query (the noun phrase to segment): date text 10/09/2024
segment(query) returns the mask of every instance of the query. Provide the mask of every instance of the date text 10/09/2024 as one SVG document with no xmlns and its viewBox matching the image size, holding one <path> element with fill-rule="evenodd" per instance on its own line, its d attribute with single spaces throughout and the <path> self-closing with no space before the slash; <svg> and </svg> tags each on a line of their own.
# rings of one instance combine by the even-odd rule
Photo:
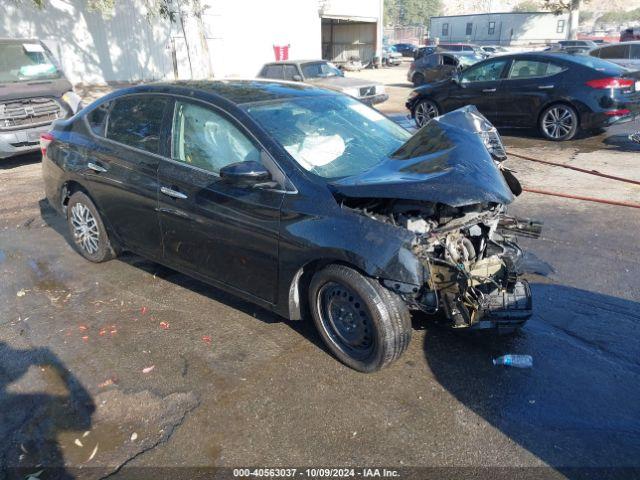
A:
<svg viewBox="0 0 640 480">
<path fill-rule="evenodd" d="M 237 478 L 249 478 L 253 477 L 274 478 L 298 477 L 309 478 L 355 478 L 359 477 L 368 478 L 398 478 L 400 473 L 396 470 L 383 468 L 305 468 L 301 469 L 295 468 L 239 468 L 233 470 L 233 476 Z"/>
</svg>

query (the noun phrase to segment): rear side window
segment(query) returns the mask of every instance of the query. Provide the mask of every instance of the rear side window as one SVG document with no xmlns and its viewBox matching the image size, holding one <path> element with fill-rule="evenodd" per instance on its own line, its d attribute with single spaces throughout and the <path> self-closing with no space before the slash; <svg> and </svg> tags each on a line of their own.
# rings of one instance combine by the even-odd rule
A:
<svg viewBox="0 0 640 480">
<path fill-rule="evenodd" d="M 91 130 L 95 134 L 99 136 L 104 137 L 106 132 L 107 118 L 113 102 L 105 102 L 97 107 L 93 110 L 87 115 L 87 120 Z"/>
<path fill-rule="evenodd" d="M 155 95 L 134 95 L 116 99 L 109 115 L 107 125 L 107 138 L 129 146 L 153 153 L 159 153 L 161 123 L 165 109 L 169 101 L 167 97 Z"/>
<path fill-rule="evenodd" d="M 640 59 L 640 45 L 638 44 L 634 44 L 630 45 L 630 59 L 636 59 L 634 60 Z"/>
<path fill-rule="evenodd" d="M 261 77 L 273 79 L 279 79 L 279 80 L 283 79 L 283 69 L 282 65 L 267 65 L 262 69 Z"/>
<path fill-rule="evenodd" d="M 455 58 L 447 55 L 443 55 L 443 65 L 456 66 L 457 64 L 457 62 Z"/>
<path fill-rule="evenodd" d="M 561 66 L 548 62 L 529 60 L 515 60 L 511 67 L 508 78 L 513 79 L 518 79 L 536 77 L 542 77 L 554 75 L 561 72 L 563 69 Z"/>
<path fill-rule="evenodd" d="M 606 59 L 629 59 L 629 45 L 618 44 L 620 45 L 614 45 L 609 47 L 605 47 L 600 50 L 599 58 Z"/>
</svg>

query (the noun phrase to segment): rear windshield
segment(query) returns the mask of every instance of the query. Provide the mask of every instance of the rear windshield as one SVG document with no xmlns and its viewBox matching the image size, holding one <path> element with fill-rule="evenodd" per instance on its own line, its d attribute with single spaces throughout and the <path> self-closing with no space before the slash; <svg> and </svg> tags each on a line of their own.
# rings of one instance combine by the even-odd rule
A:
<svg viewBox="0 0 640 480">
<path fill-rule="evenodd" d="M 600 72 L 604 72 L 613 75 L 618 75 L 628 70 L 627 69 L 611 62 L 595 57 L 584 55 L 577 55 L 571 57 L 571 61 L 590 68 L 593 68 Z"/>
<path fill-rule="evenodd" d="M 28 42 L 20 43 L 12 42 L 10 43 L 0 43 L 0 83 L 17 82 L 55 78 L 60 78 L 61 74 L 55 65 L 50 55 L 39 42 Z"/>
</svg>

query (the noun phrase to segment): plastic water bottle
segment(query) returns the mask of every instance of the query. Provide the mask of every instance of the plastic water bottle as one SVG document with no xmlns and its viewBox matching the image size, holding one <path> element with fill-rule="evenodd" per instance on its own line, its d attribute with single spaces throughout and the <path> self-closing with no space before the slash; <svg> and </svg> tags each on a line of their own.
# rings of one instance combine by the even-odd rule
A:
<svg viewBox="0 0 640 480">
<path fill-rule="evenodd" d="M 532 356 L 528 355 L 524 355 L 508 354 L 509 355 L 504 355 L 497 358 L 493 359 L 493 365 L 502 365 L 514 367 L 519 368 L 531 368 L 533 365 L 533 360 Z"/>
</svg>

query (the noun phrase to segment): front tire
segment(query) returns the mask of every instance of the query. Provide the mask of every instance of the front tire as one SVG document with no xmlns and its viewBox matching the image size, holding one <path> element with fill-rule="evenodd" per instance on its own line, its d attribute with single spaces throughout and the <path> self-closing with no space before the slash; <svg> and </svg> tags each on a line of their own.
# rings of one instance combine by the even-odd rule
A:
<svg viewBox="0 0 640 480">
<path fill-rule="evenodd" d="M 419 129 L 431 120 L 431 119 L 436 117 L 440 114 L 438 106 L 432 100 L 424 99 L 419 101 L 414 110 L 414 119 L 416 124 Z"/>
<path fill-rule="evenodd" d="M 556 104 L 548 107 L 544 110 L 540 116 L 539 125 L 539 129 L 541 133 L 546 139 L 554 141 L 565 141 L 573 139 L 576 135 L 578 131 L 578 125 L 579 121 L 577 112 L 574 108 L 566 104 Z"/>
<path fill-rule="evenodd" d="M 97 263 L 106 261 L 115 258 L 116 254 L 112 246 L 103 222 L 93 202 L 85 193 L 79 191 L 72 194 L 67 205 L 67 221 L 74 246 L 79 253 L 88 260 Z"/>
<path fill-rule="evenodd" d="M 379 370 L 389 365 L 399 358 L 408 346 L 411 336 L 411 321 L 408 309 L 401 297 L 385 288 L 376 280 L 364 276 L 355 270 L 342 265 L 331 265 L 316 273 L 312 279 L 309 288 L 309 298 L 312 316 L 317 329 L 325 343 L 336 357 L 346 365 L 356 370 L 367 373 Z"/>
</svg>

